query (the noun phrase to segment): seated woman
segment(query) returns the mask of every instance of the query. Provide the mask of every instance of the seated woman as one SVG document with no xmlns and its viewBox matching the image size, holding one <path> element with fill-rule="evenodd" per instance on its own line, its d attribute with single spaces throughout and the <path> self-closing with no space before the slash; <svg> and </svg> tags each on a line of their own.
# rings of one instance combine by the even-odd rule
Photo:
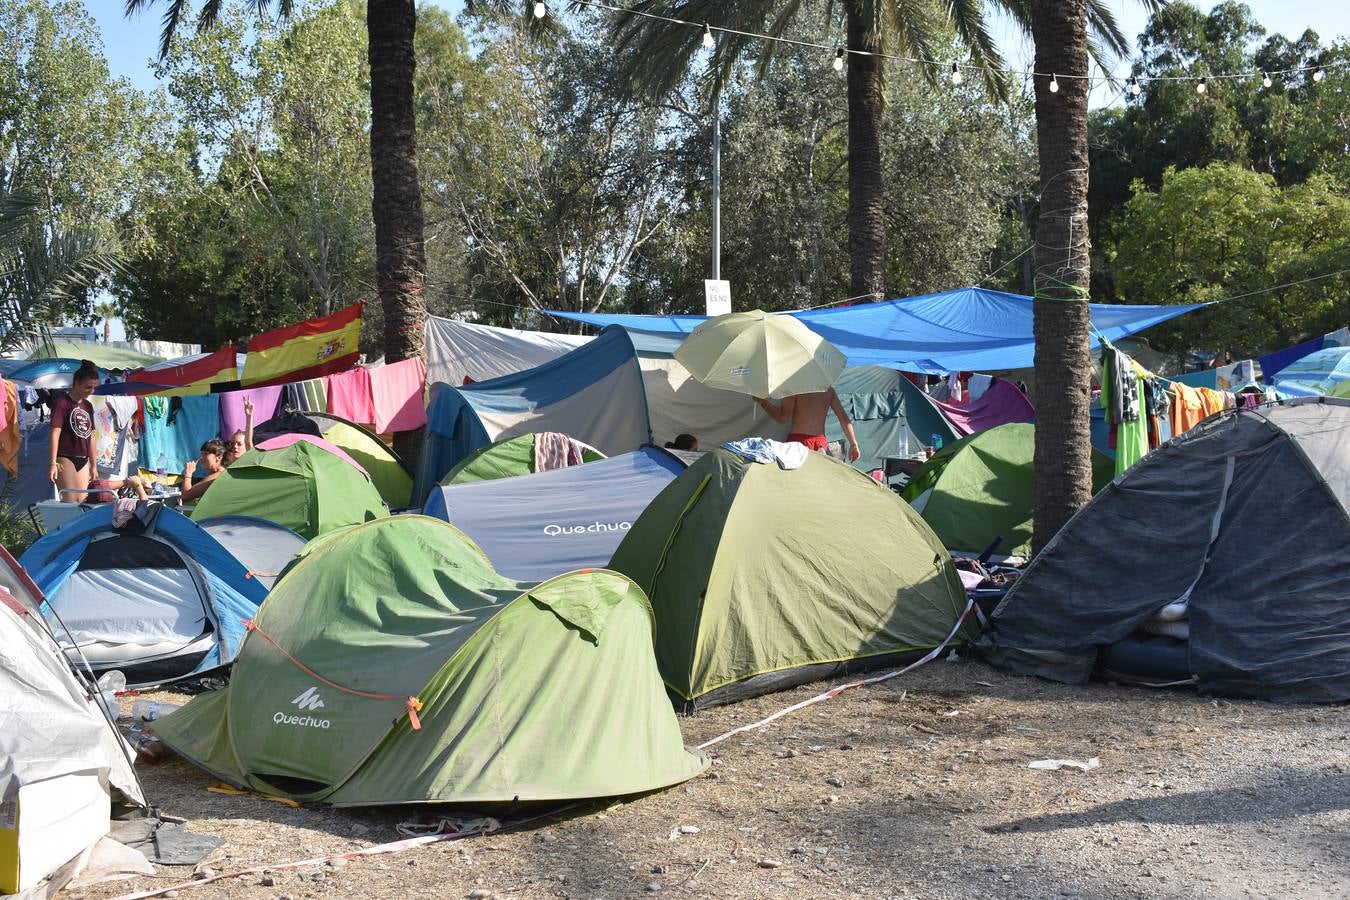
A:
<svg viewBox="0 0 1350 900">
<path fill-rule="evenodd" d="M 253 423 L 254 407 L 250 397 L 246 395 L 243 402 L 245 417 L 245 428 L 241 430 L 236 430 L 225 445 L 225 456 L 223 460 L 223 466 L 229 466 L 246 452 L 254 448 L 253 435 Z"/>
<path fill-rule="evenodd" d="M 224 443 L 218 439 L 212 439 L 203 443 L 198 461 L 187 463 L 184 469 L 181 490 L 181 502 L 186 503 L 194 502 L 202 496 L 214 480 L 224 469 L 226 450 Z M 194 479 L 194 474 L 198 469 L 205 471 L 206 475 Z"/>
</svg>

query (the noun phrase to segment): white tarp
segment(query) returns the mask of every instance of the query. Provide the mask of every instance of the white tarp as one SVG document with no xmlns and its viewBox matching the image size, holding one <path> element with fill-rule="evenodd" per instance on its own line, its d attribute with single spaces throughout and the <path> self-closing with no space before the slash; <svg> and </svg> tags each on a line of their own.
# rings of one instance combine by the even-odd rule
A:
<svg viewBox="0 0 1350 900">
<path fill-rule="evenodd" d="M 482 381 L 522 371 L 543 364 L 592 340 L 588 335 L 553 334 L 481 325 L 429 316 L 425 326 L 425 345 L 427 361 L 427 385 L 439 382 L 461 387 L 466 376 L 475 381 Z"/>
<path fill-rule="evenodd" d="M 0 601 L 0 721 L 7 724 L 0 729 L 0 799 L 7 797 L 19 786 L 74 773 L 89 772 L 105 773 L 110 784 L 136 803 L 144 802 L 122 744 L 94 701 L 85 692 L 45 632 L 27 626 L 7 604 Z"/>
</svg>

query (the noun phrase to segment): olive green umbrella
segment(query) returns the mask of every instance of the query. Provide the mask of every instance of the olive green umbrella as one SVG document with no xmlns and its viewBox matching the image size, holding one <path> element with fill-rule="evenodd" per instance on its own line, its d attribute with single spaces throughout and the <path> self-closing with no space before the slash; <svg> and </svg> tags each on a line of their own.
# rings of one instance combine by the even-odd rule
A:
<svg viewBox="0 0 1350 900">
<path fill-rule="evenodd" d="M 674 353 L 674 357 L 699 381 L 708 386 L 759 397 L 780 398 L 795 394 L 819 392 L 831 387 L 846 365 L 845 355 L 794 317 L 754 311 L 717 316 L 698 326 Z"/>
</svg>

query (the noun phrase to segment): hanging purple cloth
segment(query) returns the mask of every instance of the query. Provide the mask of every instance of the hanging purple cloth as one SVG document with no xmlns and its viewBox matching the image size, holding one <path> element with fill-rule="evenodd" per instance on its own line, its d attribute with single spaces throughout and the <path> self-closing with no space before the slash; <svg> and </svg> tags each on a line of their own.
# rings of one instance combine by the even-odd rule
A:
<svg viewBox="0 0 1350 900">
<path fill-rule="evenodd" d="M 254 406 L 254 426 L 267 421 L 275 416 L 285 386 L 257 387 L 219 394 L 220 432 L 222 439 L 228 440 L 233 433 L 244 429 L 245 424 L 244 401 L 246 396 L 252 399 Z"/>
<path fill-rule="evenodd" d="M 979 399 L 965 404 L 932 401 L 951 425 L 958 437 L 974 433 L 1007 423 L 1034 423 L 1034 409 L 1026 396 L 1013 383 L 996 378 L 993 383 Z"/>
</svg>

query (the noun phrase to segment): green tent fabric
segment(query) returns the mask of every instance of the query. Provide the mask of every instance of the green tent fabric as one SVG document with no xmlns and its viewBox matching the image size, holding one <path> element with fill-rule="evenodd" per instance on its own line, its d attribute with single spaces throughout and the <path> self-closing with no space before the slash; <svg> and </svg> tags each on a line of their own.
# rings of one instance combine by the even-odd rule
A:
<svg viewBox="0 0 1350 900">
<path fill-rule="evenodd" d="M 371 431 L 362 426 L 335 415 L 317 412 L 303 412 L 304 416 L 312 421 L 320 430 L 324 439 L 345 451 L 365 468 L 378 492 L 391 509 L 406 509 L 411 503 L 413 480 L 408 469 L 399 457 Z"/>
<path fill-rule="evenodd" d="M 633 578 L 650 596 L 657 620 L 656 658 L 669 691 L 685 709 L 731 701 L 842 672 L 889 663 L 942 644 L 964 611 L 965 595 L 950 557 L 922 519 L 894 493 L 847 465 L 812 452 L 798 470 L 750 462 L 722 448 L 705 454 L 660 493 L 636 521 L 614 555 L 610 567 Z"/>
<path fill-rule="evenodd" d="M 96 365 L 106 369 L 137 369 L 164 361 L 161 357 L 132 350 L 93 342 L 72 342 L 58 341 L 53 343 L 50 358 L 88 359 Z M 32 359 L 47 358 L 48 354 L 36 355 Z"/>
<path fill-rule="evenodd" d="M 652 610 L 636 584 L 616 573 L 600 569 L 567 574 L 536 585 L 503 579 L 470 538 L 442 520 L 401 514 L 337 532 L 310 543 L 276 583 L 239 652 L 229 687 L 196 698 L 155 724 L 160 739 L 191 762 L 237 786 L 308 801 L 355 805 L 431 802 L 476 803 L 571 800 L 648 792 L 682 782 L 707 768 L 704 754 L 686 749 L 652 657 Z M 416 729 L 408 709 L 420 707 Z"/>
<path fill-rule="evenodd" d="M 982 553 L 998 538 L 1003 538 L 995 552 L 1001 556 L 1030 556 L 1034 502 L 1034 424 L 1010 423 L 973 434 L 946 445 L 916 471 L 902 494 L 923 516 L 946 548 L 954 552 Z M 1113 460 L 1094 448 L 1092 452 L 1094 494 L 1113 479 Z"/>
<path fill-rule="evenodd" d="M 440 480 L 439 484 L 447 485 L 484 481 L 533 473 L 535 469 L 535 448 L 537 433 L 527 433 L 491 444 L 476 451 L 456 465 Z M 607 458 L 604 454 L 582 443 L 583 448 L 582 454 L 583 462 L 591 462 Z"/>
<path fill-rule="evenodd" d="M 233 515 L 256 516 L 287 527 L 309 540 L 336 529 L 389 515 L 380 495 L 370 480 L 350 463 L 331 453 L 307 442 L 298 442 L 277 450 L 253 450 L 246 453 L 220 474 L 201 497 L 191 515 L 194 521 Z"/>
</svg>

